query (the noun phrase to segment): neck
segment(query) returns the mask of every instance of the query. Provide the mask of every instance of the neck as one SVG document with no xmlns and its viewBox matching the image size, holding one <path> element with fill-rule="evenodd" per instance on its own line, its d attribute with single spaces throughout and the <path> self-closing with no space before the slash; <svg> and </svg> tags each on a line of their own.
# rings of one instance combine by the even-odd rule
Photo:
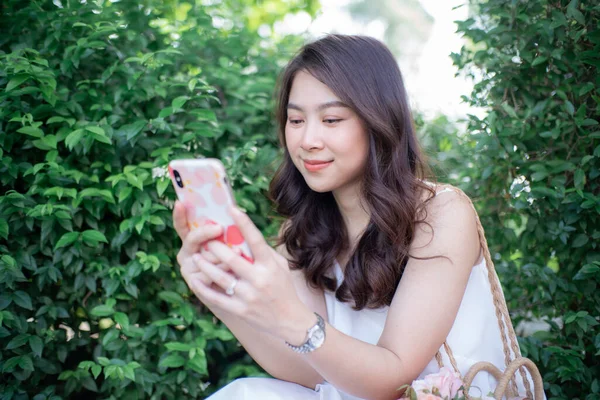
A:
<svg viewBox="0 0 600 400">
<path fill-rule="evenodd" d="M 360 190 L 357 184 L 352 187 L 341 188 L 333 192 L 334 197 L 341 214 L 346 227 L 349 240 L 349 251 L 352 251 L 360 238 L 366 229 L 370 220 L 370 215 L 361 199 Z M 345 254 L 343 258 L 347 256 Z"/>
</svg>

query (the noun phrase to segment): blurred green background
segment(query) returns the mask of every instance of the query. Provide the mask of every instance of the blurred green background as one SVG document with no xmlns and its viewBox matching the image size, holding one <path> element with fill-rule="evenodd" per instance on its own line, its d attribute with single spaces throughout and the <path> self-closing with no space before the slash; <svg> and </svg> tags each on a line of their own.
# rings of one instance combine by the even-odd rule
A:
<svg viewBox="0 0 600 400">
<path fill-rule="evenodd" d="M 322 6 L 317 0 L 89 1 L 4 1 L 0 6 L 0 399 L 116 399 L 203 398 L 239 376 L 266 376 L 227 330 L 189 292 L 174 261 L 180 242 L 172 228 L 171 208 L 175 195 L 163 170 L 171 158 L 204 156 L 221 158 L 228 169 L 237 200 L 268 238 L 277 232 L 279 222 L 264 194 L 279 159 L 273 116 L 274 87 L 278 72 L 308 38 L 307 34 L 284 35 L 277 29 L 301 13 L 315 19 Z M 445 115 L 414 114 L 420 138 L 440 181 L 456 184 L 471 196 L 480 214 L 524 354 L 535 361 L 543 373 L 549 399 L 600 399 L 600 293 L 600 254 L 597 243 L 600 236 L 600 133 L 599 129 L 600 6 L 591 1 L 472 1 L 466 18 L 455 25 L 466 44 L 450 55 L 460 77 L 473 78 L 473 90 L 461 99 L 474 110 L 461 120 Z M 416 46 L 426 40 L 433 19 L 419 2 L 349 1 L 345 8 L 357 21 L 382 20 L 386 42 L 399 58 L 408 39 Z"/>
</svg>

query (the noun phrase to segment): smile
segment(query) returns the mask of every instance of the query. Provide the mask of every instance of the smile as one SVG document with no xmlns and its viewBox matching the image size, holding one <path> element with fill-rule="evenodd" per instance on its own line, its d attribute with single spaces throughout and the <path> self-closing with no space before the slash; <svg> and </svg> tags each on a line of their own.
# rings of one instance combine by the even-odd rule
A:
<svg viewBox="0 0 600 400">
<path fill-rule="evenodd" d="M 310 161 L 312 162 L 304 161 L 304 168 L 310 172 L 315 172 L 323 169 L 327 167 L 332 164 L 333 161 L 325 162 L 318 162 Z"/>
</svg>

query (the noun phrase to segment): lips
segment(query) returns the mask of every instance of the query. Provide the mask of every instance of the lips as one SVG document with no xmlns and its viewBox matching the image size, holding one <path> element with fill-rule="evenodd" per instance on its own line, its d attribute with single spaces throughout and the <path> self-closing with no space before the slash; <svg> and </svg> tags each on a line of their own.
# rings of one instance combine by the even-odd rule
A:
<svg viewBox="0 0 600 400">
<path fill-rule="evenodd" d="M 308 164 L 313 165 L 327 164 L 331 162 L 331 161 L 312 160 L 304 160 L 304 162 Z"/>
<path fill-rule="evenodd" d="M 333 161 L 313 160 L 303 160 L 305 169 L 310 172 L 315 172 L 323 169 L 327 167 L 332 164 Z"/>
</svg>

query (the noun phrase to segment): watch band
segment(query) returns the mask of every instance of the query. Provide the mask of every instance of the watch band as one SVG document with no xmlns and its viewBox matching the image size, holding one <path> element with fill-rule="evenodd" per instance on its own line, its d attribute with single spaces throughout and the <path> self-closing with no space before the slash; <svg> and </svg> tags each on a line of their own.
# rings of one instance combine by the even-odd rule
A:
<svg viewBox="0 0 600 400">
<path fill-rule="evenodd" d="M 307 337 L 305 341 L 302 345 L 298 346 L 293 345 L 286 341 L 285 340 L 286 345 L 296 352 L 302 354 L 311 352 L 315 350 L 321 346 L 325 339 L 325 323 L 322 317 L 318 313 L 314 312 L 317 317 L 317 323 L 311 327 L 307 331 Z M 322 334 L 322 338 L 316 346 L 313 343 L 312 339 L 315 334 Z"/>
</svg>

